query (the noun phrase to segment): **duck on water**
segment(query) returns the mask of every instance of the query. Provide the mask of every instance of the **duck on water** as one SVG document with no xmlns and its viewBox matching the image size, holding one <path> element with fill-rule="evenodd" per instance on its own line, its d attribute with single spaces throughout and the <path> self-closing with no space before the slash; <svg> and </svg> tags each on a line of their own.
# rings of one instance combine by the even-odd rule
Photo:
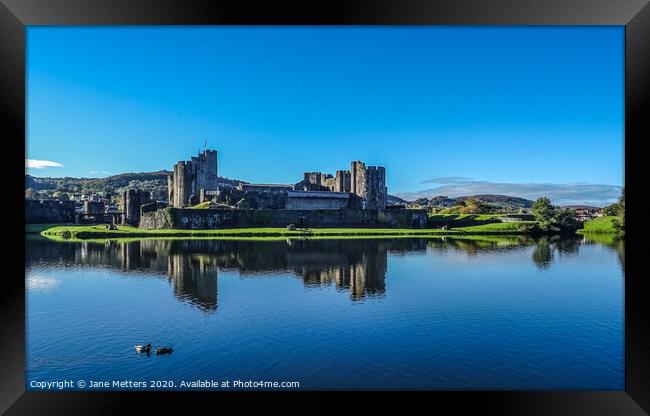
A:
<svg viewBox="0 0 650 416">
<path fill-rule="evenodd" d="M 136 352 L 141 353 L 149 353 L 151 349 L 151 343 L 144 345 L 136 345 L 135 348 Z"/>
<path fill-rule="evenodd" d="M 145 353 L 149 354 L 151 350 L 151 344 L 149 343 L 145 345 L 136 345 L 135 348 L 136 352 L 141 353 Z M 156 349 L 156 355 L 161 355 L 170 354 L 173 352 L 173 348 L 169 347 L 160 347 Z"/>
</svg>

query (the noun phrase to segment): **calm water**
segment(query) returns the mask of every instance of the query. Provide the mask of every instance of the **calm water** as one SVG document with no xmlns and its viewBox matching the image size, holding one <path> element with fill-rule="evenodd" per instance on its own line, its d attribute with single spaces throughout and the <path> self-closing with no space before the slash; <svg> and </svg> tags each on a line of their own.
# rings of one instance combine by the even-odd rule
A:
<svg viewBox="0 0 650 416">
<path fill-rule="evenodd" d="M 267 241 L 145 240 L 128 243 L 58 243 L 28 238 L 26 268 L 27 324 L 27 389 L 34 390 L 31 381 L 81 380 L 92 381 L 130 380 L 135 381 L 170 380 L 177 389 L 182 380 L 299 381 L 301 389 L 624 389 L 624 250 L 622 241 L 512 238 L 466 239 L 388 239 Z M 133 345 L 150 342 L 154 346 L 172 346 L 175 352 L 166 356 L 136 354 Z"/>
</svg>

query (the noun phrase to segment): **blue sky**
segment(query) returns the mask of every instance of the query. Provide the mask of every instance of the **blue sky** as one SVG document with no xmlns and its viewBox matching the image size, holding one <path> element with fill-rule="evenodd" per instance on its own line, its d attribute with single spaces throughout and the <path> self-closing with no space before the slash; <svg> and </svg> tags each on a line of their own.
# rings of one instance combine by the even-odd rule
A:
<svg viewBox="0 0 650 416">
<path fill-rule="evenodd" d="M 546 194 L 559 203 L 605 203 L 616 198 L 624 181 L 624 33 L 622 27 L 221 27 L 29 27 L 27 33 L 27 172 L 37 176 L 100 177 L 118 173 L 170 169 L 176 161 L 190 158 L 208 141 L 208 147 L 219 150 L 219 175 L 253 182 L 294 183 L 301 179 L 303 171 L 334 172 L 348 167 L 352 159 L 386 167 L 389 193 L 411 197 L 441 195 L 456 196 L 480 193 L 501 193 L 532 198 Z"/>
</svg>

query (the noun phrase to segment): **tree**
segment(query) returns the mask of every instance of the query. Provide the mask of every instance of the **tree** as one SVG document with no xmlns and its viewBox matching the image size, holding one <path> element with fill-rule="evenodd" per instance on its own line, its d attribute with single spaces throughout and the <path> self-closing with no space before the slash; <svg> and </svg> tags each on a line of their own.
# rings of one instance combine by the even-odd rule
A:
<svg viewBox="0 0 650 416">
<path fill-rule="evenodd" d="M 467 214 L 475 214 L 488 213 L 490 210 L 490 206 L 487 204 L 475 198 L 468 198 L 463 201 L 464 206 L 460 208 L 460 213 Z"/>
<path fill-rule="evenodd" d="M 613 222 L 614 227 L 619 234 L 625 234 L 625 197 L 624 188 L 623 188 L 621 197 L 619 199 L 618 206 L 620 219 L 615 219 Z"/>
<path fill-rule="evenodd" d="M 603 208 L 603 215 L 608 216 L 618 216 L 619 214 L 619 208 L 618 203 L 615 203 Z"/>
<path fill-rule="evenodd" d="M 625 199 L 624 188 L 622 194 L 617 202 L 610 205 L 604 208 L 603 209 L 603 214 L 609 216 L 624 216 L 625 208 Z"/>
<path fill-rule="evenodd" d="M 541 197 L 535 201 L 532 207 L 532 213 L 539 225 L 539 228 L 543 231 L 558 231 L 555 226 L 554 222 L 556 208 L 552 205 L 551 200 L 547 197 Z"/>
<path fill-rule="evenodd" d="M 554 217 L 554 221 L 559 229 L 559 231 L 567 232 L 571 232 L 575 231 L 580 228 L 580 223 L 577 218 L 574 210 L 566 209 L 556 208 Z"/>
<path fill-rule="evenodd" d="M 576 217 L 575 212 L 569 209 L 564 209 L 553 205 L 548 197 L 541 197 L 535 201 L 531 210 L 538 224 L 539 229 L 544 232 L 573 232 L 579 228 L 580 228 L 580 224 Z"/>
</svg>

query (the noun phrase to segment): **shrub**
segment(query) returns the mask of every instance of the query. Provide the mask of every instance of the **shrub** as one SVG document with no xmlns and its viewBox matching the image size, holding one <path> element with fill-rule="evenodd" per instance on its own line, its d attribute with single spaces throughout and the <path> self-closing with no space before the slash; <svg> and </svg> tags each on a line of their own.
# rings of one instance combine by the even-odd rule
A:
<svg viewBox="0 0 650 416">
<path fill-rule="evenodd" d="M 528 234 L 538 234 L 542 231 L 541 230 L 539 226 L 538 223 L 532 222 L 520 222 L 522 223 L 517 223 L 517 228 L 520 232 Z"/>
</svg>

